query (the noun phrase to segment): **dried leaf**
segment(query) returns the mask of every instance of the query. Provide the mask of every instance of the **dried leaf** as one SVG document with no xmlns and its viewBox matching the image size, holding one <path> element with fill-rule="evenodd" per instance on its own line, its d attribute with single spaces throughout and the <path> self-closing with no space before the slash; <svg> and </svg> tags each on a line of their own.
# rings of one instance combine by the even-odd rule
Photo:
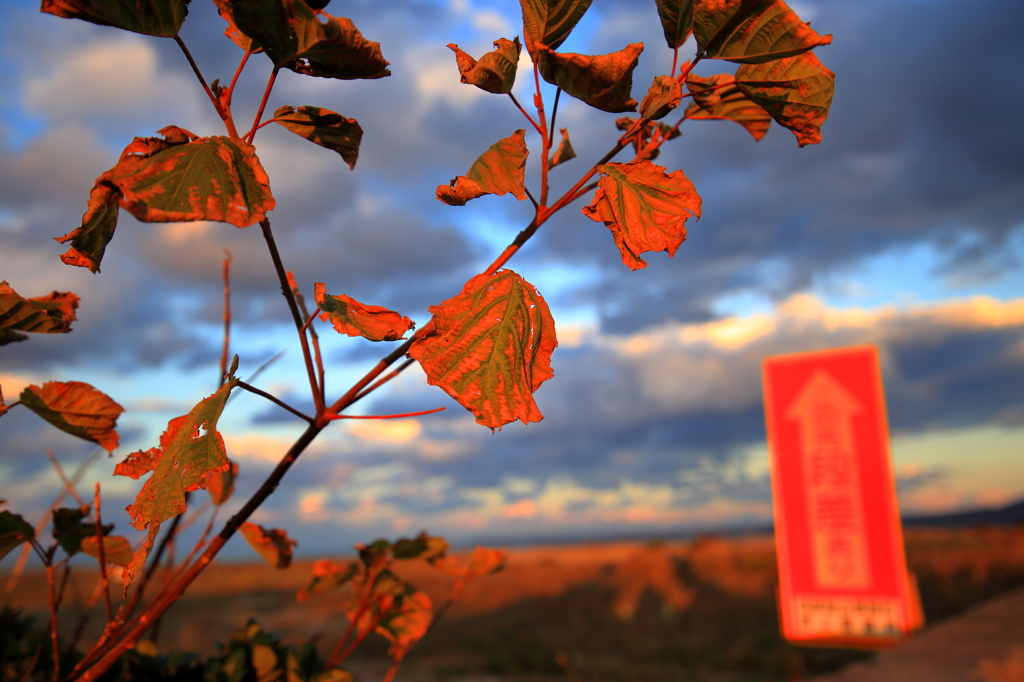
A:
<svg viewBox="0 0 1024 682">
<path fill-rule="evenodd" d="M 524 27 L 524 38 L 528 50 L 536 61 L 538 52 L 537 48 L 538 44 L 551 49 L 557 49 L 567 37 L 591 5 L 592 0 L 520 0 Z"/>
<path fill-rule="evenodd" d="M 790 129 L 797 138 L 799 146 L 819 143 L 821 139 L 820 127 L 827 118 L 834 91 L 834 73 L 825 67 L 813 53 L 796 56 L 761 65 L 743 65 L 736 71 L 736 86 L 752 100 L 763 108 L 781 125 Z"/>
<path fill-rule="evenodd" d="M 572 146 L 567 129 L 561 127 L 560 132 L 561 139 L 558 147 L 550 159 L 550 167 L 554 167 L 563 163 L 576 157 L 576 154 Z"/>
<path fill-rule="evenodd" d="M 665 37 L 669 48 L 678 48 L 684 44 L 692 29 L 694 0 L 656 0 L 658 13 L 662 24 Z"/>
<path fill-rule="evenodd" d="M 97 273 L 106 247 L 114 234 L 118 219 L 120 194 L 117 189 L 107 182 L 105 174 L 98 178 L 90 193 L 87 210 L 82 218 L 82 224 L 64 236 L 53 238 L 60 243 L 72 242 L 69 250 L 61 256 L 61 261 L 68 265 L 89 268 L 93 273 Z"/>
<path fill-rule="evenodd" d="M 681 84 L 674 78 L 665 75 L 655 77 L 647 94 L 640 105 L 640 113 L 645 119 L 656 120 L 661 119 L 678 106 L 682 95 Z"/>
<path fill-rule="evenodd" d="M 6 511 L 0 511 L 0 560 L 23 542 L 34 539 L 35 535 L 34 528 L 19 515 Z"/>
<path fill-rule="evenodd" d="M 184 492 L 207 488 L 211 475 L 230 469 L 230 463 L 226 456 L 223 439 L 217 429 L 217 423 L 232 389 L 238 383 L 234 376 L 229 376 L 227 381 L 212 395 L 202 400 L 186 415 L 172 419 L 161 436 L 159 452 L 136 453 L 123 463 L 124 469 L 114 472 L 137 478 L 148 466 L 153 472 L 138 494 L 134 503 L 127 508 L 132 526 L 141 530 L 185 512 L 186 506 Z"/>
<path fill-rule="evenodd" d="M 65 18 L 75 18 L 96 24 L 115 27 L 142 34 L 163 37 L 175 37 L 187 15 L 189 0 L 134 0 L 130 2 L 111 2 L 103 0 L 42 0 L 40 11 Z"/>
<path fill-rule="evenodd" d="M 6 281 L 0 281 L 0 335 L 12 334 L 15 330 L 36 333 L 66 333 L 71 331 L 71 322 L 76 320 L 75 312 L 79 303 L 79 297 L 73 293 L 52 291 L 48 296 L 25 299 L 14 291 Z M 4 344 L 0 336 L 0 345 Z"/>
<path fill-rule="evenodd" d="M 128 587 L 145 564 L 148 557 L 152 550 L 155 539 L 162 525 L 158 522 L 150 525 L 148 531 L 147 538 L 141 547 L 135 551 L 130 561 L 124 568 L 122 572 L 121 578 L 123 586 L 123 593 L 126 598 Z"/>
<path fill-rule="evenodd" d="M 106 395 L 88 384 L 80 382 L 46 382 L 42 388 L 32 385 L 24 389 L 20 396 L 21 403 L 59 429 L 84 440 L 92 441 L 112 453 L 120 439 L 115 430 L 117 418 L 125 409 Z"/>
<path fill-rule="evenodd" d="M 800 19 L 782 0 L 694 0 L 693 30 L 698 46 L 698 55 L 743 63 L 762 63 L 793 56 L 832 42 L 832 35 L 821 36 Z"/>
<path fill-rule="evenodd" d="M 449 205 L 458 206 L 464 205 L 470 200 L 488 194 L 496 194 L 500 196 L 510 193 L 521 201 L 526 198 L 524 178 L 528 150 L 525 143 L 525 130 L 519 129 L 511 136 L 498 141 L 474 161 L 466 176 L 458 176 L 447 185 L 440 185 L 436 191 L 437 198 Z"/>
<path fill-rule="evenodd" d="M 125 567 L 130 563 L 133 557 L 133 552 L 130 544 L 126 538 L 121 536 L 105 536 L 103 540 L 104 558 L 107 563 Z M 93 535 L 82 539 L 80 548 L 83 554 L 99 559 L 99 540 Z"/>
<path fill-rule="evenodd" d="M 314 561 L 311 576 L 297 594 L 297 598 L 300 603 L 304 603 L 317 596 L 348 582 L 358 573 L 359 565 L 354 562 L 343 568 L 326 559 Z"/>
<path fill-rule="evenodd" d="M 259 525 L 249 522 L 245 522 L 239 527 L 239 531 L 253 549 L 270 564 L 279 569 L 286 569 L 291 565 L 293 548 L 298 542 L 288 538 L 286 531 L 275 529 L 268 530 Z"/>
<path fill-rule="evenodd" d="M 428 310 L 434 315 L 435 334 L 415 341 L 408 353 L 422 364 L 429 384 L 439 386 L 475 415 L 477 422 L 493 429 L 518 419 L 525 423 L 538 421 L 543 418 L 532 396 L 542 383 L 553 376 L 549 358 L 557 345 L 553 319 L 543 298 L 535 288 L 511 270 L 501 270 L 493 275 L 480 274 L 469 280 L 458 295 Z"/>
<path fill-rule="evenodd" d="M 207 490 L 214 505 L 218 506 L 222 505 L 230 498 L 234 491 L 234 481 L 238 475 L 239 468 L 237 463 L 231 461 L 229 469 L 211 474 L 207 486 Z"/>
<path fill-rule="evenodd" d="M 541 50 L 538 64 L 542 77 L 548 82 L 561 88 L 568 94 L 602 111 L 616 113 L 636 110 L 637 102 L 631 98 L 632 76 L 643 48 L 643 43 L 631 43 L 626 48 L 610 54 L 593 56 L 571 53 L 558 53 L 551 50 Z"/>
<path fill-rule="evenodd" d="M 727 74 L 720 74 L 707 78 L 703 78 L 690 74 L 687 78 L 687 86 L 693 97 L 693 101 L 687 108 L 686 113 L 687 119 L 717 119 L 734 121 L 744 127 L 756 140 L 760 140 L 768 132 L 772 118 L 765 109 L 745 95 L 735 84 L 735 78 Z M 722 86 L 704 94 L 700 92 L 716 86 Z"/>
<path fill-rule="evenodd" d="M 64 508 L 52 510 L 52 534 L 64 551 L 69 555 L 76 553 L 81 550 L 82 543 L 86 538 L 95 537 L 97 533 L 97 528 L 95 522 L 83 522 L 89 508 Z M 113 524 L 103 526 L 103 535 L 108 534 L 113 528 Z"/>
<path fill-rule="evenodd" d="M 516 78 L 517 66 L 522 47 L 517 36 L 511 41 L 501 38 L 494 42 L 495 50 L 476 60 L 453 43 L 446 45 L 456 53 L 456 60 L 462 83 L 471 84 L 489 93 L 504 94 L 511 92 Z"/>
<path fill-rule="evenodd" d="M 258 47 L 253 40 L 244 34 L 237 26 L 234 19 L 233 8 L 230 0 L 213 0 L 214 4 L 217 8 L 219 15 L 229 24 L 223 34 L 230 39 L 243 50 L 248 51 L 255 51 Z"/>
<path fill-rule="evenodd" d="M 294 133 L 318 145 L 337 152 L 353 170 L 358 157 L 360 143 L 363 133 L 362 129 L 355 119 L 346 118 L 335 112 L 325 109 L 309 106 L 294 107 L 290 106 L 282 106 L 275 111 L 273 120 Z"/>
<path fill-rule="evenodd" d="M 162 454 L 162 450 L 158 447 L 152 448 L 147 451 L 137 451 L 129 454 L 125 460 L 114 466 L 113 475 L 119 475 L 128 477 L 137 480 L 142 476 L 156 469 L 156 467 Z"/>
<path fill-rule="evenodd" d="M 398 602 L 397 609 L 381 620 L 375 631 L 390 641 L 389 656 L 396 661 L 401 661 L 415 643 L 425 635 L 433 620 L 433 608 L 431 600 L 425 593 L 418 591 L 402 595 Z"/>
<path fill-rule="evenodd" d="M 361 337 L 374 341 L 393 341 L 403 339 L 405 332 L 413 328 L 414 324 L 410 319 L 395 312 L 379 306 L 365 305 L 343 294 L 337 296 L 326 294 L 324 283 L 317 282 L 314 287 L 314 298 L 321 312 L 319 316 L 322 321 L 331 322 L 337 332 L 353 337 Z"/>
<path fill-rule="evenodd" d="M 591 204 L 583 209 L 583 214 L 594 220 L 603 222 L 612 232 L 625 264 L 634 270 L 648 266 L 639 254 L 649 251 L 666 251 L 671 257 L 686 238 L 685 220 L 692 215 L 699 219 L 701 211 L 701 200 L 693 185 L 680 170 L 666 175 L 666 169 L 645 160 L 628 163 L 612 163 L 597 167 L 602 177 Z"/>
</svg>

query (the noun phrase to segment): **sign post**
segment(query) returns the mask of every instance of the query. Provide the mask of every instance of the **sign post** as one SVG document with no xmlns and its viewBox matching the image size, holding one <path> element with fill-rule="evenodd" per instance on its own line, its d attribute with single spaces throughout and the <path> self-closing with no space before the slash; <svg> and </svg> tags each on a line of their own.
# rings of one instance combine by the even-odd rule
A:
<svg viewBox="0 0 1024 682">
<path fill-rule="evenodd" d="M 766 358 L 763 364 L 763 385 L 770 461 L 779 580 L 780 617 L 784 638 L 796 644 L 877 648 L 895 644 L 924 623 L 916 590 L 907 571 L 890 454 L 887 420 L 877 350 L 864 346 Z"/>
</svg>

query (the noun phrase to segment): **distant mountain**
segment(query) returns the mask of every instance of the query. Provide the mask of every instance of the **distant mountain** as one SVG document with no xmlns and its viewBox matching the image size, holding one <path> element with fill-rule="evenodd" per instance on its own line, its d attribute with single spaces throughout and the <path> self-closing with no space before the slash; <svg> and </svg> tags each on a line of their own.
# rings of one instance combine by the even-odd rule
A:
<svg viewBox="0 0 1024 682">
<path fill-rule="evenodd" d="M 904 526 L 913 527 L 929 526 L 934 527 L 956 527 L 986 525 L 1005 526 L 1009 525 L 1024 524 L 1024 500 L 1003 507 L 939 515 L 921 516 L 904 516 L 903 521 Z"/>
</svg>

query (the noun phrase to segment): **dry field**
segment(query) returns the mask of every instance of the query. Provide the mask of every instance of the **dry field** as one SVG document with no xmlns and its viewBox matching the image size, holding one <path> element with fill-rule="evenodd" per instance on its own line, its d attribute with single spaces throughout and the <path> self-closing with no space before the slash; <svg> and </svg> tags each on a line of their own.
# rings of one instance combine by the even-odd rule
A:
<svg viewBox="0 0 1024 682">
<path fill-rule="evenodd" d="M 506 570 L 472 582 L 442 621 L 409 655 L 399 680 L 562 680 L 594 682 L 665 680 L 727 681 L 799 679 L 801 667 L 809 675 L 836 669 L 868 655 L 858 652 L 790 649 L 779 638 L 773 592 L 776 577 L 774 547 L 771 537 L 705 538 L 686 543 L 617 543 L 512 549 Z M 157 642 L 161 651 L 182 650 L 210 653 L 254 616 L 267 630 L 284 632 L 286 641 L 298 643 L 314 638 L 323 649 L 328 649 L 345 628 L 337 594 L 329 594 L 299 605 L 294 594 L 309 575 L 311 562 L 302 560 L 283 572 L 261 564 L 220 564 L 212 566 L 160 623 Z M 992 596 L 1024 584 L 1024 528 L 985 528 L 968 530 L 908 530 L 907 558 L 920 586 L 925 613 L 931 624 Z M 436 605 L 444 602 L 451 580 L 420 561 L 398 562 L 398 572 L 428 593 Z M 45 624 L 45 582 L 38 573 L 23 576 L 13 603 Z M 72 632 L 96 578 L 85 569 L 69 583 L 62 628 Z M 360 680 L 378 679 L 386 666 L 384 641 L 371 639 L 350 663 Z M 96 613 L 89 627 L 96 634 L 101 614 Z"/>
</svg>

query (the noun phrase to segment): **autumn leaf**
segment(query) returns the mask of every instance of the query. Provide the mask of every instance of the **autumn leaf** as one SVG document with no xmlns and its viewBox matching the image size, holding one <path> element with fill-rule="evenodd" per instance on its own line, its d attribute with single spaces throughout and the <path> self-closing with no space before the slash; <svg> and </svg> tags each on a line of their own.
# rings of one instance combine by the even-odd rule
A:
<svg viewBox="0 0 1024 682">
<path fill-rule="evenodd" d="M 105 536 L 103 540 L 104 558 L 107 563 L 125 567 L 130 563 L 133 556 L 133 552 L 130 544 L 126 538 L 121 536 Z M 80 548 L 83 554 L 99 559 L 99 543 L 98 538 L 94 535 L 82 539 Z"/>
<path fill-rule="evenodd" d="M 84 510 L 80 508 L 64 508 L 52 510 L 52 534 L 64 551 L 69 555 L 74 554 L 81 550 L 81 545 L 84 539 L 96 536 L 97 528 L 95 522 L 82 522 L 88 512 L 88 506 Z M 108 534 L 113 528 L 113 524 L 103 526 L 103 535 Z"/>
<path fill-rule="evenodd" d="M 493 275 L 480 274 L 469 280 L 458 295 L 429 309 L 434 316 L 435 333 L 418 340 L 410 348 L 409 355 L 419 361 L 426 373 L 429 384 L 438 386 L 473 413 L 478 423 L 494 429 L 518 419 L 525 423 L 536 422 L 543 418 L 532 396 L 541 383 L 554 376 L 549 359 L 557 344 L 553 319 L 545 301 L 535 288 L 512 270 L 501 270 Z"/>
<path fill-rule="evenodd" d="M 218 12 L 228 25 L 223 34 L 230 39 L 244 51 L 255 51 L 260 48 L 254 44 L 253 40 L 244 34 L 236 25 L 231 0 L 213 0 L 214 4 L 217 8 Z"/>
<path fill-rule="evenodd" d="M 363 131 L 356 119 L 350 119 L 330 110 L 309 106 L 294 107 L 290 106 L 282 106 L 275 111 L 273 121 L 318 145 L 337 152 L 349 166 L 353 170 L 356 163 Z"/>
<path fill-rule="evenodd" d="M 560 128 L 560 142 L 555 152 L 553 153 L 549 163 L 550 167 L 554 167 L 563 163 L 576 157 L 576 154 L 572 146 L 569 136 L 567 128 Z"/>
<path fill-rule="evenodd" d="M 19 515 L 6 511 L 0 511 L 0 560 L 23 542 L 34 539 L 35 535 L 34 528 Z"/>
<path fill-rule="evenodd" d="M 701 200 L 693 185 L 680 170 L 666 175 L 666 169 L 645 160 L 626 163 L 614 163 L 598 166 L 600 174 L 599 186 L 590 205 L 583 208 L 584 215 L 596 221 L 603 222 L 612 232 L 625 264 L 633 270 L 644 268 L 648 265 L 639 255 L 648 251 L 666 251 L 671 257 L 686 238 L 685 222 L 691 215 L 699 219 L 701 212 Z"/>
<path fill-rule="evenodd" d="M 187 15 L 189 0 L 132 0 L 132 2 L 111 2 L 103 0 L 42 0 L 40 11 L 61 17 L 79 19 L 96 24 L 115 27 L 142 34 L 161 37 L 175 37 Z"/>
<path fill-rule="evenodd" d="M 757 140 L 762 139 L 770 127 L 771 117 L 765 109 L 745 95 L 735 84 L 735 79 L 732 75 L 722 74 L 704 78 L 690 74 L 687 78 L 687 86 L 692 95 L 693 100 L 686 110 L 686 118 L 695 120 L 708 119 L 731 120 L 741 125 Z M 710 91 L 702 94 L 705 89 Z"/>
<path fill-rule="evenodd" d="M 499 549 L 493 549 L 477 546 L 467 561 L 450 556 L 446 556 L 432 564 L 442 572 L 453 578 L 474 578 L 492 574 L 502 570 L 507 562 L 508 555 L 507 550 Z"/>
<path fill-rule="evenodd" d="M 646 121 L 639 129 L 630 136 L 630 140 L 637 154 L 641 153 L 655 133 L 668 140 L 675 139 L 681 135 L 678 127 L 670 126 L 662 122 Z M 617 118 L 615 122 L 618 129 L 624 131 L 632 130 L 639 119 L 627 116 Z M 644 152 L 645 158 L 651 160 L 658 157 L 660 153 L 660 147 Z"/>
<path fill-rule="evenodd" d="M 188 414 L 172 419 L 160 439 L 160 447 L 144 453 L 134 453 L 115 469 L 115 474 L 138 478 L 149 470 L 153 473 L 146 481 L 133 504 L 127 507 L 131 524 L 137 529 L 142 530 L 180 514 L 186 510 L 184 493 L 207 488 L 212 475 L 229 470 L 231 465 L 226 456 L 223 439 L 217 429 L 217 423 L 232 389 L 238 383 L 234 376 L 229 376 L 227 381 L 212 395 L 202 400 Z"/>
<path fill-rule="evenodd" d="M 651 120 L 657 120 L 663 118 L 672 110 L 676 108 L 681 100 L 682 92 L 680 83 L 674 78 L 665 75 L 655 77 L 647 94 L 640 105 L 640 112 L 643 118 Z"/>
<path fill-rule="evenodd" d="M 632 76 L 643 48 L 643 43 L 632 43 L 620 51 L 604 55 L 592 56 L 573 53 L 558 53 L 551 50 L 542 50 L 538 64 L 542 77 L 548 82 L 561 88 L 568 94 L 599 110 L 615 113 L 636 110 L 637 102 L 631 98 Z"/>
<path fill-rule="evenodd" d="M 111 453 L 118 445 L 119 437 L 115 429 L 117 418 L 125 409 L 106 395 L 88 384 L 80 382 L 54 382 L 46 382 L 42 387 L 31 385 L 24 389 L 20 396 L 21 403 L 59 429 L 74 436 L 96 443 Z"/>
<path fill-rule="evenodd" d="M 161 527 L 161 522 L 151 523 L 148 529 L 148 533 L 145 541 L 134 553 L 131 559 L 122 571 L 121 578 L 123 586 L 123 593 L 126 598 L 127 596 L 128 587 L 144 566 L 153 547 L 155 539 Z"/>
<path fill-rule="evenodd" d="M 238 530 L 253 549 L 270 564 L 279 569 L 284 569 L 290 566 L 292 559 L 292 551 L 297 542 L 290 539 L 285 531 L 277 529 L 268 530 L 259 525 L 249 522 L 244 522 Z"/>
<path fill-rule="evenodd" d="M 448 543 L 442 537 L 428 536 L 425 532 L 412 539 L 402 538 L 391 545 L 392 556 L 396 559 L 410 559 L 421 558 L 430 561 L 446 552 L 448 548 Z"/>
<path fill-rule="evenodd" d="M 458 176 L 447 185 L 437 186 L 436 197 L 448 205 L 459 206 L 465 205 L 469 200 L 488 194 L 496 194 L 500 196 L 510 193 L 522 202 L 526 197 L 524 179 L 528 150 L 525 143 L 525 130 L 519 129 L 511 136 L 498 141 L 473 162 L 466 176 Z"/>
<path fill-rule="evenodd" d="M 393 610 L 380 622 L 375 631 L 391 642 L 388 653 L 394 661 L 401 661 L 415 643 L 425 635 L 433 620 L 433 606 L 429 597 L 420 590 L 400 596 L 397 608 Z"/>
<path fill-rule="evenodd" d="M 832 35 L 821 36 L 800 19 L 782 0 L 695 0 L 693 12 L 693 32 L 697 42 L 699 55 L 743 63 L 761 63 L 801 54 L 818 46 L 831 44 Z"/>
<path fill-rule="evenodd" d="M 395 312 L 379 306 L 365 305 L 343 294 L 337 296 L 325 294 L 325 284 L 317 282 L 314 286 L 314 298 L 321 312 L 319 316 L 322 321 L 331 323 L 337 332 L 353 337 L 361 337 L 374 341 L 393 341 L 403 339 L 406 332 L 415 326 L 411 319 Z"/>
<path fill-rule="evenodd" d="M 536 62 L 538 53 L 537 44 L 552 49 L 557 49 L 567 37 L 591 5 L 592 0 L 520 0 L 524 27 L 524 37 L 528 51 Z"/>
<path fill-rule="evenodd" d="M 736 71 L 736 86 L 748 97 L 763 108 L 781 125 L 790 129 L 797 138 L 799 146 L 821 143 L 820 127 L 827 118 L 834 91 L 834 73 L 827 69 L 813 53 L 806 53 L 801 55 L 758 65 L 743 65 Z"/>
<path fill-rule="evenodd" d="M 456 60 L 462 83 L 474 85 L 487 92 L 495 94 L 505 94 L 511 92 L 515 81 L 521 45 L 517 36 L 511 41 L 501 38 L 494 42 L 495 50 L 486 54 L 477 60 L 453 43 L 446 45 L 456 53 Z"/>
<path fill-rule="evenodd" d="M 656 0 L 658 14 L 662 24 L 664 34 L 669 48 L 678 48 L 684 44 L 692 29 L 694 0 Z"/>
<path fill-rule="evenodd" d="M 38 333 L 66 333 L 71 331 L 71 322 L 76 320 L 76 311 L 80 298 L 73 293 L 52 291 L 48 296 L 26 299 L 14 291 L 6 281 L 0 281 L 0 345 L 7 343 L 4 339 L 18 335 L 15 331 Z"/>
<path fill-rule="evenodd" d="M 297 598 L 300 603 L 304 603 L 315 597 L 350 581 L 358 573 L 358 565 L 354 562 L 343 568 L 326 559 L 314 562 L 310 577 L 297 594 Z"/>
<path fill-rule="evenodd" d="M 107 245 L 113 237 L 118 220 L 120 192 L 105 180 L 105 175 L 98 178 L 91 191 L 87 209 L 82 218 L 81 225 L 62 237 L 53 238 L 60 243 L 72 242 L 69 250 L 60 257 L 62 262 L 68 265 L 88 268 L 93 273 L 99 272 L 101 261 Z"/>
<path fill-rule="evenodd" d="M 222 505 L 230 498 L 234 491 L 234 482 L 238 474 L 239 467 L 236 462 L 231 462 L 229 469 L 211 474 L 207 486 L 207 490 L 214 505 L 218 506 Z"/>
</svg>

